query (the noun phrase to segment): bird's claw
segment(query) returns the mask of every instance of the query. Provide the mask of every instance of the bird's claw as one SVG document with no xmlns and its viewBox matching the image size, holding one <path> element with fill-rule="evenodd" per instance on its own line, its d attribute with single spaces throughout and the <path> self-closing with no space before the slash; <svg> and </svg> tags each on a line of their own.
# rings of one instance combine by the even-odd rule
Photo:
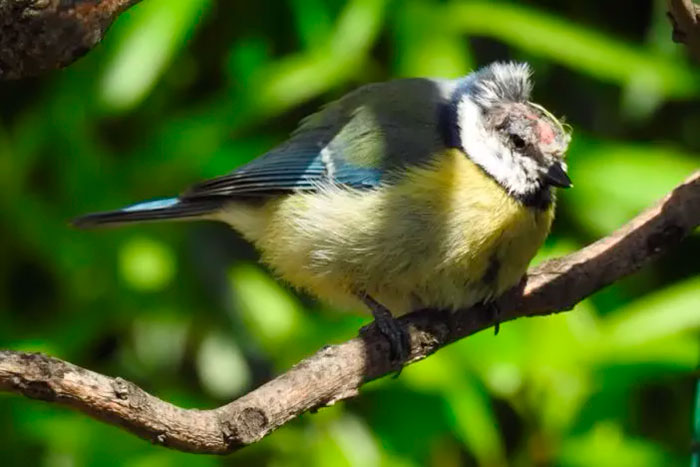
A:
<svg viewBox="0 0 700 467">
<path fill-rule="evenodd" d="M 390 358 L 392 362 L 401 365 L 395 377 L 399 375 L 404 362 L 408 359 L 410 351 L 410 340 L 407 332 L 392 315 L 388 309 L 368 295 L 362 295 L 361 298 L 371 311 L 373 315 L 375 324 L 380 333 L 387 339 L 390 347 Z"/>
<path fill-rule="evenodd" d="M 390 357 L 393 362 L 402 364 L 408 359 L 410 346 L 408 334 L 399 324 L 397 320 L 390 315 L 379 317 L 375 315 L 375 322 L 379 330 L 389 343 L 390 347 Z"/>
</svg>

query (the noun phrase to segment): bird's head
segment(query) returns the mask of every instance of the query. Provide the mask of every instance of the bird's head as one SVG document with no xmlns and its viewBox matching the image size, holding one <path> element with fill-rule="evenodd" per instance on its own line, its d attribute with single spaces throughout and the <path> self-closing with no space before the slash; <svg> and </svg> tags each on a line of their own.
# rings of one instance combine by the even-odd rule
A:
<svg viewBox="0 0 700 467">
<path fill-rule="evenodd" d="M 466 77 L 456 89 L 453 99 L 455 116 L 457 144 L 470 158 L 514 197 L 530 205 L 548 205 L 551 200 L 549 187 L 572 187 L 564 158 L 570 139 L 570 131 L 543 107 L 529 101 L 532 88 L 530 67 L 526 64 L 506 63 L 494 63 Z"/>
</svg>

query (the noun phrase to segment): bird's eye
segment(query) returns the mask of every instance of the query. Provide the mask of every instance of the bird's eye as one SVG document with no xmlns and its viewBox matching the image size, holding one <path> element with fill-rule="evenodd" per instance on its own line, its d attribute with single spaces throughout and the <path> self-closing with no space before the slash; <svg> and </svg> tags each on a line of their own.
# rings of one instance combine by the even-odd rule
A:
<svg viewBox="0 0 700 467">
<path fill-rule="evenodd" d="M 522 149 L 526 146 L 526 142 L 523 138 L 516 134 L 510 134 L 510 139 L 514 147 L 518 149 Z"/>
</svg>

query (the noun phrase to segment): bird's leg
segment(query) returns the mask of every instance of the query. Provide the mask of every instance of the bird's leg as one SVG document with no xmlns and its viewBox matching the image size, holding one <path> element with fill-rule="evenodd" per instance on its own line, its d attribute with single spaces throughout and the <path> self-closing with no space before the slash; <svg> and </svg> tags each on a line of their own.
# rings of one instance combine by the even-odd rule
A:
<svg viewBox="0 0 700 467">
<path fill-rule="evenodd" d="M 392 361 L 396 361 L 402 363 L 408 358 L 410 346 L 409 337 L 407 333 L 398 323 L 389 310 L 366 293 L 359 293 L 358 296 L 369 309 L 372 313 L 377 327 L 381 333 L 389 341 Z"/>
<path fill-rule="evenodd" d="M 500 328 L 500 315 L 501 311 L 499 305 L 494 301 L 492 301 L 485 305 L 490 309 L 495 320 L 494 331 L 494 335 L 498 335 Z"/>
</svg>

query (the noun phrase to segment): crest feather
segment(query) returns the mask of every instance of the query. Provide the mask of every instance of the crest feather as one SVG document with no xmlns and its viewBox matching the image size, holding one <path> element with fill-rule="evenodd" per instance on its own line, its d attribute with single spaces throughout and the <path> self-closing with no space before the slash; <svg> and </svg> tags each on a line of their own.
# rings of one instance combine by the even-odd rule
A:
<svg viewBox="0 0 700 467">
<path fill-rule="evenodd" d="M 506 62 L 496 62 L 479 70 L 472 75 L 472 98 L 480 107 L 485 108 L 504 102 L 527 102 L 530 98 L 532 87 L 531 77 L 532 73 L 530 66 L 526 63 Z"/>
</svg>

